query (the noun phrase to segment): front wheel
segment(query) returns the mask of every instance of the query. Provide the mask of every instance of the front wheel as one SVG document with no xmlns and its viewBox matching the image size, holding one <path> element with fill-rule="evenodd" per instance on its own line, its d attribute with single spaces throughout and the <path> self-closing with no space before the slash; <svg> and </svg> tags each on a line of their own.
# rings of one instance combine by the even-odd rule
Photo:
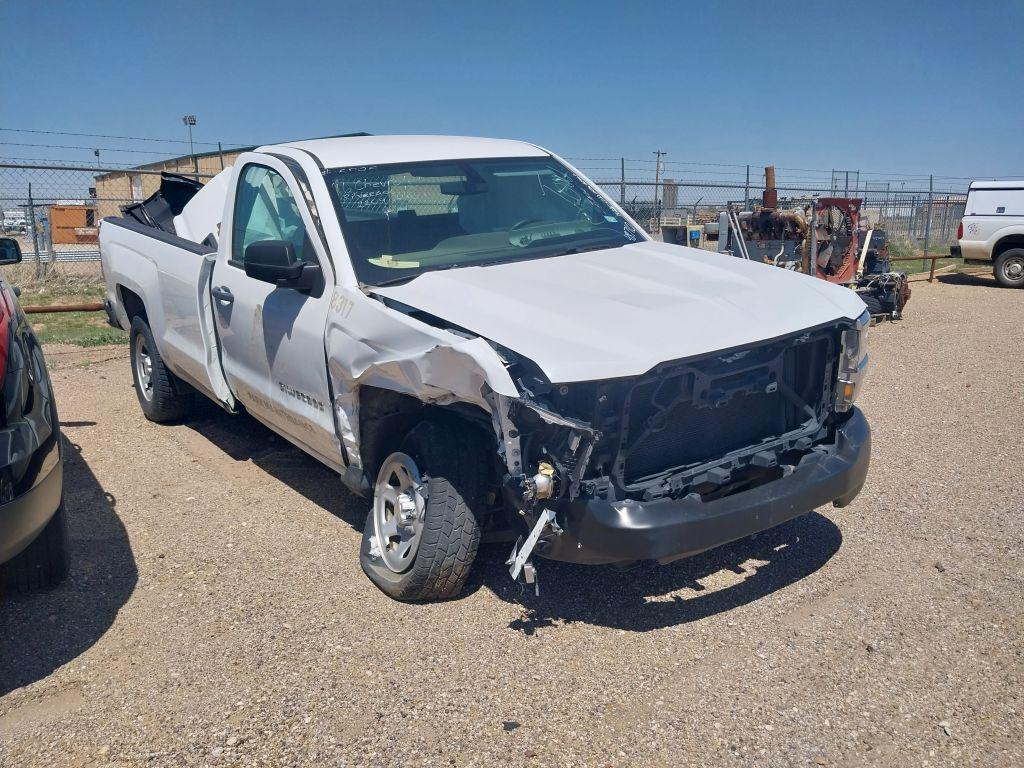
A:
<svg viewBox="0 0 1024 768">
<path fill-rule="evenodd" d="M 1024 287 L 1024 248 L 1015 248 L 1005 251 L 996 258 L 994 264 L 994 275 L 1001 286 L 1013 288 Z"/>
<path fill-rule="evenodd" d="M 392 598 L 405 601 L 441 600 L 457 596 L 467 579 L 480 542 L 480 527 L 473 509 L 479 506 L 482 478 L 479 472 L 479 454 L 474 453 L 475 443 L 461 434 L 458 426 L 426 421 L 416 426 L 402 443 L 401 450 L 388 456 L 381 466 L 374 489 L 373 504 L 365 526 L 360 555 L 361 567 L 374 584 Z"/>
</svg>

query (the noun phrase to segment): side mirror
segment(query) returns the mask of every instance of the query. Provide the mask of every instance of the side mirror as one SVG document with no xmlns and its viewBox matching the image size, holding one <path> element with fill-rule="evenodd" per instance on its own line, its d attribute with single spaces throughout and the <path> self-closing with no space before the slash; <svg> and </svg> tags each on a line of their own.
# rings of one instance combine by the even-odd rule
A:
<svg viewBox="0 0 1024 768">
<path fill-rule="evenodd" d="M 244 255 L 245 274 L 249 277 L 281 287 L 293 288 L 300 291 L 309 291 L 314 289 L 322 276 L 320 266 L 316 264 L 306 264 L 296 259 L 293 244 L 282 240 L 268 240 L 252 243 L 246 247 Z"/>
<path fill-rule="evenodd" d="M 22 255 L 19 243 L 13 238 L 0 238 L 0 265 L 8 265 L 20 263 L 22 260 Z"/>
</svg>

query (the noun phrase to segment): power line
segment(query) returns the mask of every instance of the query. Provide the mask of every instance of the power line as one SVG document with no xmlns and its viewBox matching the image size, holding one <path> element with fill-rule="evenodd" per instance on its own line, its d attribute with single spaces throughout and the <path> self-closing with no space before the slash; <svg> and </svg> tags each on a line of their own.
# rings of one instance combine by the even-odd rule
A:
<svg viewBox="0 0 1024 768">
<path fill-rule="evenodd" d="M 182 144 L 188 144 L 189 142 L 182 140 L 129 136 L 59 131 L 40 130 L 34 129 L 23 129 L 0 127 L 0 131 L 17 133 L 40 134 L 83 137 L 127 140 Z M 217 142 L 204 142 L 196 141 L 195 144 L 202 144 L 212 146 L 217 146 Z"/>
<path fill-rule="evenodd" d="M 566 157 L 566 159 L 575 162 L 619 162 L 623 160 L 628 163 L 635 163 L 653 165 L 657 162 L 656 160 L 642 159 L 636 159 L 617 157 L 599 157 L 595 158 L 581 157 Z M 729 163 L 697 162 L 698 161 L 669 161 L 661 160 L 662 167 L 671 166 L 723 167 L 745 168 L 745 164 Z"/>
<path fill-rule="evenodd" d="M 9 161 L 14 161 L 18 163 L 28 163 L 55 164 L 54 157 L 43 158 L 35 157 L 11 156 L 0 156 L 0 160 Z M 94 161 L 80 160 L 60 160 L 59 163 L 63 165 L 69 165 L 76 164 L 81 165 L 83 170 L 96 170 L 96 165 Z M 113 167 L 117 166 L 129 169 L 136 167 L 133 163 L 128 163 L 109 161 L 103 160 L 103 166 Z"/>
<path fill-rule="evenodd" d="M 0 141 L 0 145 L 9 146 L 31 147 L 42 148 L 53 148 L 91 151 L 98 149 L 105 152 L 130 153 L 174 157 L 175 155 L 164 152 L 148 150 L 124 149 L 104 147 L 64 145 L 12 142 L 4 142 Z"/>
<path fill-rule="evenodd" d="M 1022 178 L 1024 174 L 1014 174 L 999 176 L 988 175 L 967 177 L 924 173 L 906 173 L 854 170 L 849 168 L 850 174 L 857 173 L 861 176 L 869 176 L 925 182 L 931 177 L 937 180 L 969 181 L 982 178 L 999 180 Z M 655 165 L 656 161 L 642 158 L 604 157 L 585 158 L 581 157 L 567 157 L 566 159 L 576 162 L 619 162 L 623 160 L 630 165 Z M 681 166 L 717 168 L 745 168 L 745 164 L 686 161 L 663 161 L 662 168 Z M 849 169 L 819 169 L 776 166 L 777 171 L 819 174 L 830 180 L 833 173 L 840 172 L 844 173 Z M 751 167 L 764 167 L 760 164 L 751 163 Z M 734 172 L 728 175 L 743 175 Z"/>
</svg>

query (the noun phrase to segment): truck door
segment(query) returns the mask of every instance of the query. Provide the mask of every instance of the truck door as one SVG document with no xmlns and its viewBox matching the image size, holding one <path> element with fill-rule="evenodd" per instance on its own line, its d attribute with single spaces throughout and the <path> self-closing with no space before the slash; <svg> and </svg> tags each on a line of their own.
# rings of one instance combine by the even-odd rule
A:
<svg viewBox="0 0 1024 768">
<path fill-rule="evenodd" d="M 343 465 L 333 417 L 324 346 L 326 321 L 334 280 L 333 269 L 312 224 L 312 220 L 289 170 L 275 158 L 263 158 L 244 164 L 237 176 L 237 184 L 228 202 L 231 215 L 222 234 L 223 243 L 213 275 L 211 290 L 225 376 L 236 396 L 255 417 L 339 470 Z M 245 250 L 248 245 L 265 240 L 283 240 L 292 243 L 297 260 L 320 265 L 324 278 L 323 285 L 310 292 L 281 287 L 245 275 Z"/>
</svg>

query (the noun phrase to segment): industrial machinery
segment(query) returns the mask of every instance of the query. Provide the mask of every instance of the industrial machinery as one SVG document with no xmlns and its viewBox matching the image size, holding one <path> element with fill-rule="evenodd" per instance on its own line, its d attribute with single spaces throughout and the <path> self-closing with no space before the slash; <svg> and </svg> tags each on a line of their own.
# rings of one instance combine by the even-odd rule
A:
<svg viewBox="0 0 1024 768">
<path fill-rule="evenodd" d="M 905 273 L 892 270 L 888 252 L 887 232 L 878 228 L 865 232 L 863 254 L 860 260 L 860 269 L 855 289 L 865 303 L 873 317 L 887 316 L 891 319 L 899 319 L 912 293 Z"/>
<path fill-rule="evenodd" d="M 847 286 L 859 293 L 874 318 L 898 319 L 911 293 L 905 273 L 890 270 L 885 231 L 866 229 L 860 215 L 862 200 L 857 198 L 823 197 L 779 200 L 774 184 L 774 168 L 766 168 L 765 205 L 749 210 L 735 210 L 732 206 L 721 214 L 719 228 L 718 251 L 812 275 L 833 283 Z"/>
</svg>

